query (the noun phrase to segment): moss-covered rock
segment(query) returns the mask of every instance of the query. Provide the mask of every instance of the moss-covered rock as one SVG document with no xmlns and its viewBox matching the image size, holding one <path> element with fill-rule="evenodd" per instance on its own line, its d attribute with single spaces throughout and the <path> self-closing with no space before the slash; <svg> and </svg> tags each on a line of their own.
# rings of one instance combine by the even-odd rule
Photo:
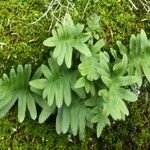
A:
<svg viewBox="0 0 150 150">
<path fill-rule="evenodd" d="M 27 118 L 25 122 L 21 124 L 18 123 L 16 115 L 15 108 L 4 119 L 0 120 L 0 149 L 5 150 L 9 149 L 16 150 L 24 150 L 31 149 L 42 150 L 57 149 L 84 150 L 89 149 L 93 150 L 100 149 L 109 150 L 116 149 L 147 149 L 150 147 L 149 143 L 150 139 L 150 122 L 149 124 L 150 116 L 150 109 L 149 102 L 145 101 L 145 97 L 148 92 L 142 92 L 144 93 L 137 103 L 130 104 L 130 115 L 125 122 L 114 122 L 111 127 L 106 127 L 100 139 L 96 139 L 94 131 L 89 131 L 87 132 L 85 141 L 80 142 L 78 139 L 69 135 L 57 135 L 54 128 L 55 117 L 50 119 L 45 124 L 40 124 Z M 1 0 L 0 3 L 0 75 L 4 72 L 8 72 L 11 67 L 19 64 L 30 63 L 32 64 L 34 68 L 46 62 L 49 55 L 49 49 L 43 46 L 42 41 L 46 39 L 50 33 L 48 31 L 51 19 L 43 18 L 35 24 L 30 24 L 42 15 L 46 10 L 45 4 L 50 0 Z M 86 24 L 86 18 L 94 13 L 101 15 L 101 25 L 98 31 L 101 36 L 110 44 L 115 44 L 115 40 L 122 40 L 127 43 L 131 34 L 136 33 L 143 27 L 147 33 L 150 34 L 149 30 L 150 24 L 148 23 L 150 20 L 149 14 L 143 13 L 142 9 L 138 11 L 132 10 L 129 1 L 107 0 L 100 1 L 96 0 L 74 0 L 75 5 L 78 13 L 72 12 L 73 19 L 77 22 L 79 21 Z M 62 1 L 66 4 L 66 0 Z"/>
</svg>

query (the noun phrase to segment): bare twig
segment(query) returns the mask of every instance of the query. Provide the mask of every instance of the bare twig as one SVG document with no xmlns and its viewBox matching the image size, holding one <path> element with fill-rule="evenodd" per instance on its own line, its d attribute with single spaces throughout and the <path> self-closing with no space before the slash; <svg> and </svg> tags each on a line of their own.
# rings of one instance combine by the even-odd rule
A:
<svg viewBox="0 0 150 150">
<path fill-rule="evenodd" d="M 138 9 L 134 3 L 133 4 L 132 0 L 129 0 L 129 1 L 134 8 L 134 9 L 138 10 Z"/>
<path fill-rule="evenodd" d="M 90 2 L 90 0 L 88 0 L 88 1 L 84 9 L 83 13 L 84 15 L 86 11 Z"/>
<path fill-rule="evenodd" d="M 139 0 L 139 1 L 142 5 L 146 12 L 150 12 L 150 2 L 147 0 Z M 128 0 L 134 8 L 134 9 L 138 10 L 138 7 L 131 1 L 133 0 Z"/>
<path fill-rule="evenodd" d="M 54 5 L 54 1 L 52 0 L 49 6 L 48 7 L 47 11 L 40 17 L 35 21 L 30 24 L 34 24 L 41 20 L 43 17 L 47 16 L 48 12 L 51 10 Z"/>
<path fill-rule="evenodd" d="M 50 31 L 55 21 L 57 22 L 55 23 L 54 27 L 58 22 L 61 23 L 61 18 L 62 12 L 68 13 L 72 11 L 76 11 L 74 3 L 69 1 L 70 0 L 66 0 L 66 4 L 62 4 L 61 0 L 52 0 L 51 3 L 46 7 L 48 7 L 45 13 L 41 16 L 35 21 L 30 24 L 34 24 L 41 20 L 41 19 L 45 17 L 48 18 L 48 13 L 51 17 L 51 23 L 49 29 Z"/>
<path fill-rule="evenodd" d="M 144 1 L 141 0 L 140 1 L 144 8 L 147 12 L 150 12 L 150 2 L 146 1 L 148 0 L 142 0 Z"/>
</svg>

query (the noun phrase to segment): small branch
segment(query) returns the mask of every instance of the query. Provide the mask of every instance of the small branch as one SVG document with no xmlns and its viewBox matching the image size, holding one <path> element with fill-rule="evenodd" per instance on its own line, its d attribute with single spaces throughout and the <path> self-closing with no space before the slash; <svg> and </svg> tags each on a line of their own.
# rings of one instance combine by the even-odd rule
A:
<svg viewBox="0 0 150 150">
<path fill-rule="evenodd" d="M 143 0 L 140 0 L 140 1 L 144 8 L 147 12 L 150 12 L 150 5 L 147 3 L 150 3 L 146 0 L 141 1 Z M 143 1 L 144 1 L 144 2 L 143 3 Z"/>
<path fill-rule="evenodd" d="M 52 0 L 52 1 L 48 7 L 47 11 L 40 17 L 35 21 L 30 24 L 34 24 L 41 20 L 43 17 L 47 16 L 48 13 L 52 8 L 54 4 L 54 0 Z"/>
<path fill-rule="evenodd" d="M 134 3 L 133 4 L 132 0 L 129 0 L 129 1 L 134 8 L 134 9 L 138 10 L 138 9 Z"/>
<path fill-rule="evenodd" d="M 90 0 L 88 0 L 88 1 L 84 9 L 83 13 L 84 15 L 90 2 Z"/>
<path fill-rule="evenodd" d="M 49 30 L 51 29 L 55 20 L 56 20 L 56 25 L 58 22 L 61 23 L 61 15 L 64 9 L 65 11 L 65 13 L 70 13 L 68 12 L 75 10 L 76 12 L 75 6 L 74 8 L 74 3 L 73 3 L 68 0 L 66 0 L 67 4 L 65 5 L 61 3 L 61 0 L 52 0 L 51 3 L 46 7 L 48 7 L 45 13 L 35 21 L 30 24 L 34 24 L 41 20 L 41 19 L 45 17 L 48 18 L 48 12 L 50 15 L 52 20 L 50 25 Z"/>
<path fill-rule="evenodd" d="M 150 12 L 150 2 L 149 2 L 146 0 L 140 0 L 138 1 L 142 4 L 143 8 L 147 11 L 145 12 Z M 138 9 L 134 3 L 133 4 L 132 0 L 128 0 L 134 8 L 134 9 L 138 10 Z"/>
</svg>

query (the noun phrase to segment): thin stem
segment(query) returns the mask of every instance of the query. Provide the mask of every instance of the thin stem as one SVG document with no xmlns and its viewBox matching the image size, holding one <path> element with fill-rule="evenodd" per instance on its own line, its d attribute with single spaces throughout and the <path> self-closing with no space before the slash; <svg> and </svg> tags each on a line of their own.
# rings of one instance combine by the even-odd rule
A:
<svg viewBox="0 0 150 150">
<path fill-rule="evenodd" d="M 34 24 L 41 20 L 41 19 L 45 17 L 48 18 L 48 13 L 49 13 L 51 17 L 51 21 L 52 19 L 49 29 L 49 31 L 52 27 L 55 20 L 57 25 L 58 22 L 61 23 L 61 15 L 63 11 L 64 10 L 65 10 L 65 14 L 70 12 L 71 11 L 75 10 L 76 11 L 74 4 L 75 3 L 73 3 L 68 0 L 66 0 L 67 4 L 66 5 L 61 3 L 61 0 L 52 0 L 50 4 L 47 6 L 45 7 L 48 7 L 45 13 L 41 16 L 35 21 L 30 24 Z"/>
<path fill-rule="evenodd" d="M 129 1 L 134 8 L 134 9 L 138 10 L 138 9 L 134 3 L 133 4 L 132 0 L 129 0 Z"/>
</svg>

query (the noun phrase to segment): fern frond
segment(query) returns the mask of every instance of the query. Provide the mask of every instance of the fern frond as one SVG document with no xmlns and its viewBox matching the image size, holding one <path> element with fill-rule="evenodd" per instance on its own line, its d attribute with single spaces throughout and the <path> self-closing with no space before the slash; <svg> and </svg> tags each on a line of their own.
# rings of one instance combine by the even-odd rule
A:
<svg viewBox="0 0 150 150">
<path fill-rule="evenodd" d="M 21 122 L 23 121 L 25 117 L 26 112 L 27 108 L 30 114 L 31 118 L 35 120 L 37 117 L 36 104 L 36 100 L 35 95 L 30 89 L 29 83 L 32 78 L 31 75 L 31 65 L 28 64 L 23 67 L 22 65 L 18 65 L 17 70 L 16 70 L 12 68 L 10 72 L 10 76 L 8 77 L 5 73 L 2 78 L 1 80 L 0 78 L 0 117 L 3 117 L 11 108 L 15 103 L 17 100 L 18 102 L 18 118 L 19 122 Z M 38 72 L 39 76 L 40 78 L 40 74 Z"/>
<path fill-rule="evenodd" d="M 84 94 L 82 88 L 80 91 L 80 89 L 78 90 L 74 88 L 74 85 L 77 80 L 76 77 L 76 73 L 74 72 L 67 72 L 67 70 L 61 70 L 57 63 L 54 59 L 50 58 L 48 61 L 49 67 L 45 65 L 42 65 L 41 67 L 42 73 L 43 71 L 44 78 L 34 80 L 30 82 L 31 87 L 43 90 L 42 96 L 43 94 L 43 99 L 47 99 L 49 107 L 55 103 L 58 108 L 62 107 L 63 103 L 65 103 L 68 107 L 71 103 L 71 98 L 72 100 L 71 91 L 72 90 L 82 97 Z"/>
<path fill-rule="evenodd" d="M 116 63 L 113 67 L 113 71 L 108 75 L 102 75 L 101 78 L 106 87 L 99 91 L 99 97 L 100 95 L 103 99 L 104 100 L 103 105 L 103 113 L 107 116 L 111 115 L 115 120 L 120 119 L 121 119 L 125 116 L 123 115 L 129 115 L 129 112 L 123 100 L 131 101 L 135 101 L 137 100 L 137 96 L 133 93 L 123 87 L 134 84 L 138 82 L 138 78 L 135 76 L 133 76 L 125 75 L 126 72 L 127 60 L 126 54 L 124 54 L 124 56 L 120 62 Z M 104 66 L 102 70 L 108 70 L 108 68 Z M 103 71 L 101 72 L 105 72 L 107 71 Z"/>
<path fill-rule="evenodd" d="M 75 98 L 70 106 L 68 107 L 65 105 L 58 109 L 58 113 L 56 119 L 56 130 L 58 134 L 63 133 L 67 133 L 65 132 L 70 131 L 73 135 L 77 135 L 79 132 L 80 138 L 83 138 L 85 133 L 86 121 L 87 121 L 90 114 L 89 108 L 87 108 L 83 101 L 77 98 Z"/>
<path fill-rule="evenodd" d="M 68 14 L 67 13 L 62 24 L 58 26 L 57 30 L 53 30 L 53 36 L 49 38 L 43 42 L 44 45 L 50 47 L 55 47 L 54 51 L 53 52 L 53 57 L 57 59 L 57 63 L 60 65 L 62 64 L 65 59 L 66 66 L 69 68 L 71 67 L 72 61 L 72 54 L 74 49 L 87 56 L 87 57 L 91 56 L 91 53 L 89 49 L 85 43 L 89 38 L 88 34 L 82 33 L 84 26 L 80 24 L 74 25 L 70 15 Z"/>
<path fill-rule="evenodd" d="M 96 129 L 97 137 L 100 137 L 101 134 L 103 129 L 106 125 L 110 125 L 110 122 L 108 116 L 103 113 L 103 99 L 101 97 L 95 96 L 93 97 L 92 97 L 86 100 L 85 104 L 87 104 L 85 105 L 91 108 L 91 110 L 90 108 L 91 114 L 90 120 L 92 123 L 96 123 L 97 125 Z"/>
<path fill-rule="evenodd" d="M 129 46 L 129 50 L 119 41 L 117 41 L 117 44 L 122 55 L 123 54 L 125 53 L 128 57 L 129 61 L 128 71 L 129 75 L 135 75 L 139 78 L 139 82 L 138 83 L 140 87 L 142 85 L 142 81 L 143 75 L 144 74 L 149 82 L 150 82 L 150 67 L 149 63 L 150 59 L 150 46 L 149 41 L 146 34 L 144 30 L 142 29 L 139 35 L 138 33 L 137 36 L 133 35 L 131 36 Z"/>
<path fill-rule="evenodd" d="M 81 56 L 81 62 L 78 67 L 79 71 L 80 72 L 82 76 L 86 76 L 88 80 L 92 81 L 94 80 L 98 80 L 96 79 L 100 78 L 100 73 L 99 75 L 98 69 L 99 71 L 101 67 L 100 66 L 100 61 L 99 54 L 101 49 L 104 45 L 105 44 L 102 38 L 100 41 L 99 39 L 98 43 L 97 41 L 95 45 L 91 45 L 90 47 L 91 53 L 92 51 L 92 55 L 91 57 Z"/>
</svg>

